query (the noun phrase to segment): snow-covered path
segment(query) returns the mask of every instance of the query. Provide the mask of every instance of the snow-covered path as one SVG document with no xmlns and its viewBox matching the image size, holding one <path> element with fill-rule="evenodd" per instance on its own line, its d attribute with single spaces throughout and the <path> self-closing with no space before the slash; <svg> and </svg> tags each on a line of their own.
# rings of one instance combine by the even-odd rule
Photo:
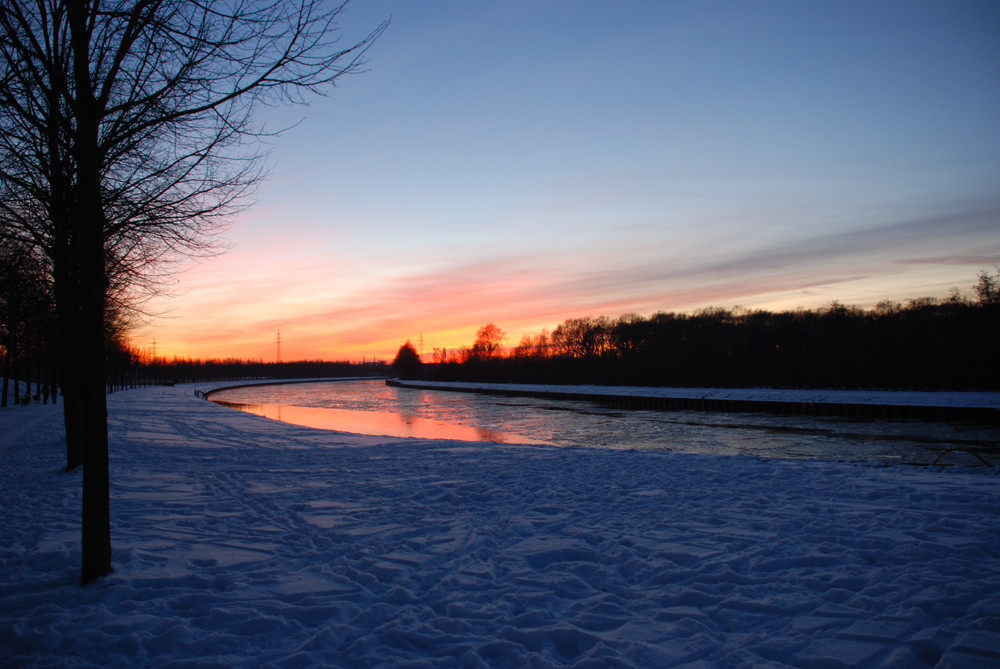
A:
<svg viewBox="0 0 1000 669">
<path fill-rule="evenodd" d="M 991 667 L 1000 665 L 1000 476 L 995 468 L 943 470 L 608 450 L 390 439 L 324 432 L 270 421 L 195 398 L 192 385 L 131 391 L 110 396 L 114 573 L 93 586 L 77 587 L 79 473 L 63 473 L 59 410 L 29 406 L 34 423 L 14 409 L 0 413 L 0 666 L 344 666 L 604 666 Z"/>
</svg>

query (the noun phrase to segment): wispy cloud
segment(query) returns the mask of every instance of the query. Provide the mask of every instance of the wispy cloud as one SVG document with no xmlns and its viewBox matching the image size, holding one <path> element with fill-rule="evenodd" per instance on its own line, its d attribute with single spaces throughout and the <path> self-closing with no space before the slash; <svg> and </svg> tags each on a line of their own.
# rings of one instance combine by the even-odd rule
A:
<svg viewBox="0 0 1000 669">
<path fill-rule="evenodd" d="M 668 240 L 642 245 L 640 240 L 618 240 L 611 234 L 603 246 L 505 251 L 472 259 L 406 264 L 399 259 L 366 272 L 365 263 L 343 263 L 310 256 L 300 245 L 281 250 L 266 249 L 220 258 L 192 271 L 182 318 L 183 340 L 171 340 L 171 345 L 210 355 L 272 356 L 276 330 L 282 329 L 287 354 L 311 357 L 368 352 L 385 356 L 403 341 L 425 335 L 430 345 L 453 347 L 470 343 L 476 328 L 489 321 L 500 323 L 516 338 L 573 317 L 676 310 L 687 311 L 710 305 L 768 306 L 800 298 L 801 306 L 813 307 L 834 298 L 863 305 L 885 298 L 901 300 L 918 294 L 893 292 L 891 277 L 929 268 L 944 268 L 951 284 L 971 285 L 977 269 L 994 265 L 1000 258 L 1000 207 L 934 214 L 848 232 L 832 232 L 738 252 L 738 243 L 720 256 L 709 247 L 698 253 L 674 253 Z M 170 321 L 160 324 L 161 338 L 171 336 Z M 885 295 L 876 292 L 879 285 L 888 286 Z"/>
</svg>

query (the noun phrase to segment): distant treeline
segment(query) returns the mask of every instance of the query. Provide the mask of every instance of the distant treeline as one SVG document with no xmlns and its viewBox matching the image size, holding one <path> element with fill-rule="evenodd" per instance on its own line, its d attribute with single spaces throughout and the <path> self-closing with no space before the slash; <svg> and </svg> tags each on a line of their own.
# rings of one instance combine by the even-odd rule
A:
<svg viewBox="0 0 1000 669">
<path fill-rule="evenodd" d="M 273 362 L 233 359 L 213 359 L 203 360 L 182 358 L 143 360 L 139 356 L 127 349 L 119 349 L 109 360 L 109 389 L 114 390 L 137 386 L 213 381 L 221 381 L 268 378 L 273 379 L 318 378 L 347 376 L 351 377 L 388 376 L 390 367 L 384 362 L 361 363 L 344 361 L 305 361 Z"/>
<path fill-rule="evenodd" d="M 885 302 L 870 310 L 834 303 L 820 310 L 773 311 L 711 308 L 691 314 L 661 312 L 650 316 L 592 317 L 567 320 L 550 333 L 524 337 L 518 345 L 506 352 L 494 344 L 499 330 L 492 324 L 483 327 L 473 346 L 450 356 L 437 350 L 434 364 L 417 364 L 402 354 L 396 369 L 400 376 L 439 380 L 560 384 L 744 387 L 775 387 L 1000 390 L 1000 300 L 967 301 L 956 295 L 947 300 L 924 298 L 903 305 Z"/>
</svg>

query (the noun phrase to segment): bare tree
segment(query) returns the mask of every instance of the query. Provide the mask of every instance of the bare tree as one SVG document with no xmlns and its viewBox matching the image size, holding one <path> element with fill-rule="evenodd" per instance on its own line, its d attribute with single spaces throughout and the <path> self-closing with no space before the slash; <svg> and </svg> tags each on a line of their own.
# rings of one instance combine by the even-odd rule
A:
<svg viewBox="0 0 1000 669">
<path fill-rule="evenodd" d="M 593 357 L 603 355 L 611 351 L 613 323 L 607 316 L 568 319 L 553 331 L 551 336 L 552 344 L 556 351 L 563 355 L 574 357 Z"/>
<path fill-rule="evenodd" d="M 264 129 L 251 114 L 260 104 L 299 103 L 306 94 L 327 90 L 339 77 L 359 69 L 365 51 L 388 25 L 383 24 L 359 42 L 345 47 L 338 43 L 336 20 L 348 3 L 326 8 L 322 0 L 275 1 L 233 0 L 205 3 L 188 0 L 26 0 L 0 4 L 0 161 L 3 177 L 0 210 L 8 234 L 35 244 L 51 256 L 60 333 L 61 362 L 67 434 L 67 466 L 83 465 L 83 582 L 111 571 L 104 340 L 109 291 L 115 285 L 122 296 L 146 286 L 156 267 L 180 254 L 198 253 L 209 247 L 223 220 L 245 202 L 245 197 L 261 177 Z"/>
<path fill-rule="evenodd" d="M 544 329 L 537 335 L 533 336 L 525 334 L 513 351 L 513 357 L 523 359 L 542 359 L 550 356 L 550 352 L 549 333 Z"/>
<path fill-rule="evenodd" d="M 505 332 L 493 323 L 488 323 L 480 328 L 477 332 L 476 338 L 471 350 L 471 355 L 476 358 L 485 360 L 492 358 L 500 354 L 503 349 L 503 344 L 506 338 Z"/>
<path fill-rule="evenodd" d="M 44 258 L 32 247 L 16 241 L 0 239 L 0 345 L 3 349 L 3 379 L 0 391 L 0 407 L 7 407 L 11 378 L 15 381 L 13 391 L 15 405 L 20 399 L 20 382 L 27 381 L 29 389 L 32 377 L 26 368 L 21 374 L 19 359 L 28 364 L 28 357 L 34 358 L 37 373 L 33 376 L 36 386 L 40 386 L 39 368 L 48 363 L 45 353 L 51 344 L 52 320 L 51 282 Z"/>
<path fill-rule="evenodd" d="M 981 305 L 991 305 L 1000 304 L 1000 265 L 995 267 L 996 271 L 996 275 L 991 275 L 984 269 L 977 274 L 978 280 L 977 284 L 973 288 L 976 294 L 978 300 Z"/>
</svg>

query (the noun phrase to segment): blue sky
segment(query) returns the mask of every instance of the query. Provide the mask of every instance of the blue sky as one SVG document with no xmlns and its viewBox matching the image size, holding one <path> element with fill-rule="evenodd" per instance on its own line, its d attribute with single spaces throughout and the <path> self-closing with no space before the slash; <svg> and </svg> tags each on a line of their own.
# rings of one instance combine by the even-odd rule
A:
<svg viewBox="0 0 1000 669">
<path fill-rule="evenodd" d="M 180 276 L 175 295 L 154 305 L 171 313 L 140 334 L 139 343 L 167 354 L 274 359 L 275 332 L 281 329 L 283 359 L 390 357 L 402 342 L 424 336 L 424 350 L 470 344 L 478 327 L 491 320 L 507 331 L 510 344 L 571 317 L 695 310 L 709 305 L 775 308 L 818 307 L 835 299 L 860 305 L 968 290 L 979 272 L 1000 260 L 1000 2 L 725 2 L 353 0 L 341 23 L 344 43 L 355 41 L 388 17 L 393 23 L 369 51 L 367 72 L 349 77 L 309 106 L 263 110 L 261 118 L 275 128 L 301 121 L 277 140 L 255 207 L 233 219 L 227 254 L 197 264 Z"/>
</svg>

